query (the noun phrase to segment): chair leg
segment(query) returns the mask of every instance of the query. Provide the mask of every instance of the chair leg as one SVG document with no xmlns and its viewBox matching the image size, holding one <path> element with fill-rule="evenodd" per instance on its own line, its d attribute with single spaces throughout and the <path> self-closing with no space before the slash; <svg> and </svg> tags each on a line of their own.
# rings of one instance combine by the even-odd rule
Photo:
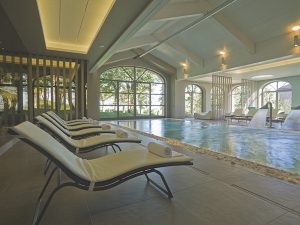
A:
<svg viewBox="0 0 300 225">
<path fill-rule="evenodd" d="M 44 171 L 44 175 L 46 176 L 49 169 L 52 163 L 52 161 L 48 159 L 45 166 Z"/>
<path fill-rule="evenodd" d="M 34 216 L 32 224 L 34 224 L 32 225 L 36 224 L 36 220 L 38 219 L 38 215 L 39 213 L 42 200 L 42 198 L 52 178 L 54 174 L 57 169 L 57 167 L 55 167 L 50 174 L 38 198 L 38 202 L 37 200 Z"/>
<path fill-rule="evenodd" d="M 167 195 L 169 199 L 173 198 L 173 195 L 163 175 L 161 172 L 155 169 L 152 169 L 148 171 L 144 171 L 146 172 L 145 175 L 147 179 L 147 181 L 154 185 L 157 188 Z M 163 181 L 163 183 L 165 187 L 166 188 L 161 187 L 161 186 L 151 179 L 149 178 L 148 174 L 152 172 L 154 172 L 160 176 L 162 181 Z"/>
<path fill-rule="evenodd" d="M 38 225 L 43 217 L 51 201 L 56 193 L 60 190 L 65 187 L 72 186 L 74 186 L 74 183 L 70 182 L 66 183 L 65 183 L 58 186 L 53 190 L 46 201 L 44 206 L 41 211 L 39 215 L 38 212 L 40 211 L 36 212 L 35 213 L 34 220 L 32 225 Z M 40 201 L 41 203 L 41 198 Z"/>
<path fill-rule="evenodd" d="M 122 151 L 119 145 L 115 144 L 112 144 L 112 146 L 117 147 L 120 152 Z"/>
</svg>

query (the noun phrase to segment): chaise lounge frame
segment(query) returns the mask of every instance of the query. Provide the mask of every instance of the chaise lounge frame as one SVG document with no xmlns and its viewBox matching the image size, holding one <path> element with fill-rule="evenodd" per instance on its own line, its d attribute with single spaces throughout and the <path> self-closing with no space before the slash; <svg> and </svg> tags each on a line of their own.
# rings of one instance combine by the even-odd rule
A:
<svg viewBox="0 0 300 225">
<path fill-rule="evenodd" d="M 31 146 L 45 156 L 49 160 L 55 164 L 55 168 L 51 172 L 46 181 L 38 198 L 35 209 L 32 225 L 39 225 L 51 201 L 56 193 L 64 188 L 69 187 L 74 187 L 82 190 L 91 191 L 97 191 L 106 190 L 114 187 L 136 177 L 145 175 L 148 183 L 153 185 L 165 194 L 171 199 L 173 195 L 169 186 L 168 185 L 166 180 L 161 172 L 157 168 L 167 167 L 171 166 L 188 165 L 194 165 L 191 161 L 178 162 L 174 162 L 164 163 L 141 167 L 137 169 L 132 170 L 123 174 L 110 179 L 99 182 L 93 183 L 87 180 L 81 178 L 75 174 L 49 153 L 44 149 L 30 140 L 24 137 L 20 136 L 18 138 Z M 42 202 L 47 189 L 55 173 L 57 171 L 57 184 L 55 188 L 51 191 L 46 200 L 44 205 L 42 207 Z M 149 177 L 149 173 L 155 173 L 160 176 L 163 183 L 163 186 L 157 183 Z M 71 181 L 61 182 L 61 172 L 67 175 L 70 180 Z M 8 131 L 9 134 L 14 135 L 20 135 L 16 131 L 11 128 Z"/>
</svg>

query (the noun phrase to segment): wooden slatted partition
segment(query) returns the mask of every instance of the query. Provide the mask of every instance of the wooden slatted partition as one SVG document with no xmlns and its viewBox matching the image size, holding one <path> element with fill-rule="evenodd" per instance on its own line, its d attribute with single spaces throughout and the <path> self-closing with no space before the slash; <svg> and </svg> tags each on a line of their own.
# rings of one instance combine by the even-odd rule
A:
<svg viewBox="0 0 300 225">
<path fill-rule="evenodd" d="M 218 120 L 223 119 L 225 114 L 229 109 L 228 107 L 229 99 L 229 94 L 231 90 L 232 84 L 232 78 L 228 76 L 224 76 L 227 74 L 225 74 L 219 73 L 221 74 L 216 74 L 212 75 L 212 92 L 211 90 L 212 99 L 211 97 L 212 103 L 212 111 L 213 119 Z"/>
<path fill-rule="evenodd" d="M 0 52 L 0 125 L 12 125 L 21 119 L 13 118 L 22 112 L 22 117 L 32 121 L 34 117 L 49 110 L 54 110 L 66 119 L 71 119 L 78 118 L 85 115 L 86 107 L 86 99 L 87 61 L 79 59 L 70 59 L 54 57 L 50 57 L 42 55 L 20 55 L 12 53 Z M 2 96 L 5 91 L 10 91 L 13 98 L 18 100 L 3 100 Z"/>
</svg>

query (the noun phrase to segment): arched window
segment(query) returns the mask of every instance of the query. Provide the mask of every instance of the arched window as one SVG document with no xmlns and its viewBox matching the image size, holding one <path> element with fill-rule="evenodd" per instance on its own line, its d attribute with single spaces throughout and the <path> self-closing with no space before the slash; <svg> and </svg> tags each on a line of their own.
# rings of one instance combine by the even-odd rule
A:
<svg viewBox="0 0 300 225">
<path fill-rule="evenodd" d="M 199 86 L 194 84 L 189 84 L 191 85 L 187 85 L 185 89 L 185 115 L 188 116 L 192 116 L 195 112 L 197 113 L 202 112 L 202 108 L 203 100 L 202 90 Z"/>
<path fill-rule="evenodd" d="M 273 106 L 274 109 L 278 109 L 280 111 L 287 113 L 291 110 L 292 94 L 292 87 L 290 83 L 282 81 L 275 81 L 264 86 L 262 90 L 262 105 L 266 104 L 267 102 L 271 102 Z"/>
<path fill-rule="evenodd" d="M 241 86 L 237 86 L 233 88 L 231 94 L 231 102 L 232 106 L 231 109 L 233 113 L 236 109 L 242 109 L 242 90 Z"/>
<path fill-rule="evenodd" d="M 163 78 L 155 72 L 144 68 L 134 67 L 115 67 L 117 68 L 112 68 L 104 72 L 100 75 L 100 97 L 99 102 L 100 114 L 100 118 L 111 118 L 142 117 L 161 117 L 165 116 L 165 83 Z"/>
</svg>

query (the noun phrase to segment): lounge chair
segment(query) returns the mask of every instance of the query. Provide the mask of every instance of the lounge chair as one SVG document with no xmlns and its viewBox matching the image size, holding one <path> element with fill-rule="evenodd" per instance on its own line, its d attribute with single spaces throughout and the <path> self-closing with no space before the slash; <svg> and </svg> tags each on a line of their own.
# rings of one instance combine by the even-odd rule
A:
<svg viewBox="0 0 300 225">
<path fill-rule="evenodd" d="M 204 120 L 211 120 L 212 118 L 212 112 L 210 111 L 202 113 L 194 113 L 194 117 L 195 119 Z"/>
<path fill-rule="evenodd" d="M 251 121 L 251 120 L 257 111 L 258 110 L 254 108 L 250 108 L 247 113 L 248 114 L 242 115 L 237 115 L 232 117 L 231 120 L 238 120 L 238 124 L 241 121 Z"/>
<path fill-rule="evenodd" d="M 101 133 L 115 133 L 115 131 L 108 129 L 103 129 L 105 128 L 101 126 L 93 127 L 86 127 L 82 129 L 76 130 L 69 129 L 64 126 L 60 123 L 53 119 L 52 117 L 45 113 L 41 114 L 41 116 L 45 118 L 49 121 L 59 129 L 67 135 L 73 138 L 80 138 L 83 136 L 89 136 Z"/>
<path fill-rule="evenodd" d="M 94 124 L 95 122 L 95 120 L 89 119 L 88 118 L 78 119 L 66 121 L 64 120 L 58 115 L 55 112 L 51 111 L 47 111 L 49 112 L 45 112 L 49 115 L 53 117 L 67 125 L 71 125 L 72 127 L 72 125 L 87 124 Z"/>
<path fill-rule="evenodd" d="M 35 119 L 40 125 L 42 127 L 49 133 L 49 132 L 55 137 L 61 141 L 68 149 L 76 153 L 85 153 L 101 147 L 111 146 L 116 153 L 115 146 L 121 151 L 121 149 L 118 145 L 118 143 L 141 143 L 141 140 L 134 137 L 128 137 L 127 133 L 123 131 L 117 130 L 115 134 L 99 135 L 85 138 L 77 140 L 78 139 L 73 139 L 58 128 L 45 118 L 41 116 L 37 116 Z"/>
<path fill-rule="evenodd" d="M 61 125 L 61 124 L 48 115 L 43 113 L 41 116 L 48 120 L 50 122 L 64 133 L 68 136 L 72 137 L 70 138 L 79 139 L 84 138 L 88 136 L 92 136 L 105 133 L 115 133 L 115 131 L 113 130 L 108 129 L 104 129 L 104 125 L 103 127 L 95 127 L 87 128 L 79 130 L 70 130 Z"/>
<path fill-rule="evenodd" d="M 100 125 L 95 123 L 91 123 L 69 124 L 51 111 L 48 112 L 41 115 L 44 116 L 46 115 L 54 120 L 58 123 L 63 127 L 68 130 L 73 131 L 85 129 L 92 128 L 101 128 L 101 126 Z"/>
<path fill-rule="evenodd" d="M 164 193 L 170 198 L 174 197 L 162 173 L 156 168 L 171 166 L 188 165 L 192 165 L 192 158 L 170 151 L 163 147 L 155 147 L 155 150 L 168 153 L 163 157 L 154 152 L 141 149 L 125 151 L 90 160 L 82 159 L 75 155 L 47 133 L 31 123 L 26 121 L 8 130 L 12 134 L 19 135 L 18 138 L 29 144 L 49 159 L 54 162 L 56 166 L 51 172 L 38 198 L 33 221 L 33 225 L 38 225 L 43 217 L 53 197 L 57 192 L 65 187 L 75 187 L 83 190 L 94 191 L 99 191 L 112 188 L 126 181 L 136 177 L 145 175 L 148 182 L 152 184 Z M 68 176 L 68 181 L 62 182 L 59 178 L 57 183 L 42 207 L 42 201 L 49 184 L 57 170 L 58 176 L 62 171 Z M 149 178 L 149 173 L 155 173 L 159 175 L 164 185 L 164 188 Z"/>
</svg>

